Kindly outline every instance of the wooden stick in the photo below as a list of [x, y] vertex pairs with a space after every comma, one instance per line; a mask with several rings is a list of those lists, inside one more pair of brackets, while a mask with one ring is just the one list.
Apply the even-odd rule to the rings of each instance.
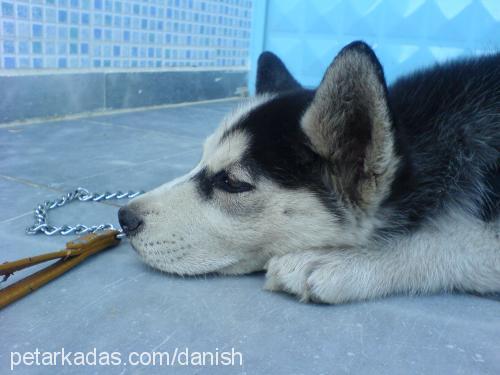
[[8, 276], [17, 271], [43, 262], [52, 260], [60, 258], [67, 258], [75, 256], [82, 254], [83, 249], [76, 249], [72, 250], [68, 249], [58, 251], [44, 254], [21, 259], [14, 261], [0, 264], [0, 276]]
[[76, 250], [80, 254], [69, 258], [64, 258], [53, 264], [1, 290], [0, 291], [0, 309], [19, 299], [49, 282], [77, 265], [83, 261], [88, 257], [103, 250], [117, 245], [121, 241], [115, 236], [120, 232], [116, 231], [107, 231], [98, 235], [92, 234], [82, 237], [75, 241], [66, 243], [66, 249], [71, 251]]

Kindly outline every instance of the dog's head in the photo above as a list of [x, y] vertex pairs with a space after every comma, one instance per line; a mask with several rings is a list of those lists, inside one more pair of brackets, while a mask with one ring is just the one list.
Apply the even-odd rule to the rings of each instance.
[[265, 52], [259, 57], [256, 89], [257, 95], [226, 117], [217, 131], [206, 140], [201, 161], [191, 172], [135, 199], [119, 211], [120, 221], [129, 236], [131, 243], [146, 263], [164, 271], [180, 274], [199, 274], [213, 272], [236, 274], [261, 270], [272, 256], [309, 249], [359, 245], [367, 238], [376, 223], [375, 214], [382, 200], [386, 197], [396, 169], [397, 159], [394, 152], [392, 127], [387, 100], [387, 91], [382, 69], [372, 50], [363, 42], [355, 42], [344, 48], [329, 66], [319, 87], [315, 91], [302, 88], [275, 55]]

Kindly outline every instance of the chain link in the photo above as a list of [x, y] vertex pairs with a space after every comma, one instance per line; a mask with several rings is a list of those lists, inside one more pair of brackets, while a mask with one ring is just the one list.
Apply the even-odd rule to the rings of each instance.
[[[64, 195], [60, 198], [52, 201], [46, 201], [35, 208], [34, 213], [35, 224], [26, 229], [27, 234], [33, 235], [42, 233], [49, 236], [56, 235], [78, 235], [97, 232], [105, 230], [117, 230], [112, 224], [108, 223], [88, 226], [82, 224], [55, 226], [47, 223], [47, 217], [48, 211], [65, 205], [73, 201], [77, 200], [85, 202], [88, 201], [96, 202], [114, 199], [131, 199], [143, 193], [142, 191], [132, 192], [133, 191], [124, 192], [118, 191], [114, 192], [96, 193], [92, 193], [85, 189], [80, 187], [75, 190]], [[122, 231], [118, 230], [121, 233]]]

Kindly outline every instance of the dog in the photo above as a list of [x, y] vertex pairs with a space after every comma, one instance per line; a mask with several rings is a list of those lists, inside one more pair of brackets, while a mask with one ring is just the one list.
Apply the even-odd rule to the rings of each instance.
[[279, 58], [270, 52], [263, 52], [258, 59], [256, 94], [223, 120], [221, 125], [204, 143], [201, 161], [192, 171], [133, 200], [119, 211], [119, 220], [133, 247], [147, 264], [166, 272], [181, 275], [194, 275], [212, 273], [234, 275], [266, 270], [265, 290], [289, 292], [301, 300], [335, 304], [372, 299], [397, 294], [421, 294], [454, 291], [485, 293], [500, 291], [500, 53], [452, 61], [414, 72], [387, 86], [382, 67], [374, 52], [366, 43], [358, 41], [345, 46], [334, 59], [316, 90], [303, 88], [293, 77]]

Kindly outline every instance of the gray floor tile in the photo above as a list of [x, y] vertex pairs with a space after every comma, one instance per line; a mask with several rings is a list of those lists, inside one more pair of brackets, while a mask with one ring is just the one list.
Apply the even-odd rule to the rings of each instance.
[[141, 111], [123, 114], [96, 117], [92, 120], [129, 126], [138, 129], [154, 130], [171, 134], [180, 135], [191, 136], [201, 140], [212, 133], [217, 127], [225, 115], [231, 112], [240, 102], [240, 100], [208, 104], [204, 104], [184, 106], [146, 111]]
[[[45, 200], [47, 195], [48, 191], [32, 185], [31, 186], [14, 180], [5, 178], [0, 175], [0, 223], [7, 220], [29, 213], [35, 208], [35, 206]], [[31, 215], [29, 215], [30, 221], [31, 219]]]
[[80, 120], [71, 122], [57, 122], [12, 128], [0, 129], [0, 174], [14, 177], [27, 179], [34, 182], [52, 185], [66, 181], [93, 175], [105, 171], [135, 165], [144, 161], [160, 159], [168, 155], [174, 155], [199, 146], [199, 142], [190, 137], [182, 137], [167, 133], [163, 135], [138, 129], [124, 129], [118, 126], [98, 124]]
[[[0, 312], [0, 330], [4, 339], [0, 340], [0, 372], [9, 367], [10, 351], [56, 350], [83, 351], [120, 351], [125, 358], [132, 351], [170, 351], [187, 348], [193, 351], [235, 350], [244, 354], [242, 367], [100, 367], [65, 367], [63, 373], [144, 374], [172, 372], [182, 374], [336, 374], [341, 373], [364, 374], [496, 374], [500, 373], [500, 342], [500, 306], [498, 300], [466, 295], [442, 295], [419, 297], [394, 297], [371, 302], [332, 306], [299, 303], [291, 296], [263, 291], [264, 274], [236, 277], [177, 277], [165, 275], [144, 265], [125, 239], [121, 245], [89, 259], [69, 273]], [[161, 125], [162, 116], [176, 118], [168, 110], [152, 113], [143, 113], [142, 118], [154, 118], [142, 127], [135, 117], [122, 116], [132, 128], [114, 137], [121, 121], [102, 120], [106, 125], [83, 121], [27, 126], [0, 130], [0, 175], [7, 174], [66, 190], [81, 186], [97, 191], [119, 189], [150, 189], [187, 172], [197, 163], [201, 151], [199, 144], [206, 129], [202, 118], [221, 116], [227, 108], [205, 104], [183, 113], [197, 123], [200, 134], [194, 135]], [[58, 197], [60, 193], [0, 177], [1, 200], [0, 220], [7, 218], [0, 226], [1, 262], [61, 248], [69, 238], [24, 235], [24, 228], [31, 223], [31, 215], [18, 217], [41, 201]], [[49, 213], [49, 220], [55, 224], [117, 222], [117, 201], [110, 204], [77, 202]], [[52, 368], [18, 367], [16, 373], [51, 373]], [[3, 284], [8, 285], [27, 273], [20, 272]], [[89, 155], [89, 161], [77, 163], [84, 155]]]
[[[117, 168], [116, 170], [103, 172], [95, 175], [82, 178], [77, 178], [58, 185], [60, 189], [70, 191], [80, 186], [94, 192], [122, 190], [147, 191], [167, 182], [186, 173], [195, 167], [201, 157], [201, 147], [196, 149], [183, 152], [173, 156], [168, 156], [161, 159], [146, 162], [130, 167]], [[123, 201], [117, 201], [119, 205]]]

